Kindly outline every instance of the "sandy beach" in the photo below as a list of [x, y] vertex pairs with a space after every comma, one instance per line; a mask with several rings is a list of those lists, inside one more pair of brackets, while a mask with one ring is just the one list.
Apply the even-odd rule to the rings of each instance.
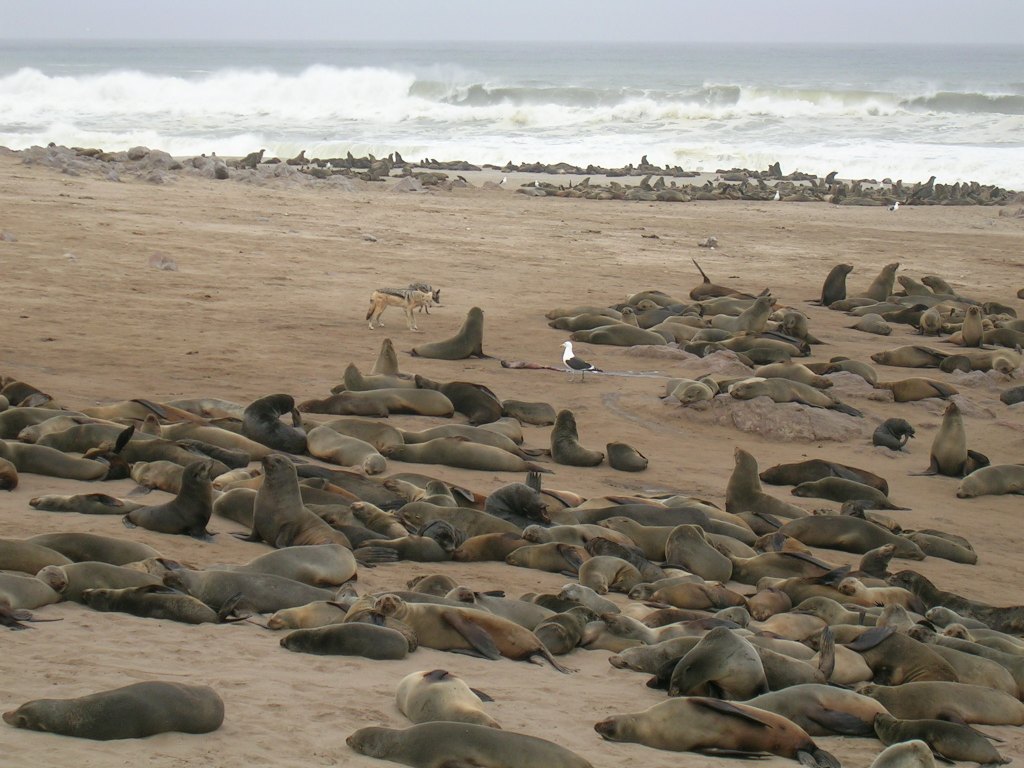
[[[0, 230], [13, 237], [0, 240], [0, 374], [32, 384], [70, 409], [136, 398], [215, 397], [242, 403], [279, 391], [301, 400], [327, 396], [351, 361], [368, 372], [386, 335], [394, 340], [402, 372], [485, 384], [502, 399], [536, 400], [575, 411], [582, 445], [602, 450], [609, 441], [627, 441], [651, 460], [642, 474], [554, 465], [544, 484], [588, 496], [674, 492], [722, 504], [737, 445], [754, 454], [761, 468], [817, 456], [861, 467], [888, 479], [891, 499], [910, 510], [889, 513], [905, 528], [936, 528], [966, 536], [978, 553], [978, 564], [894, 561], [892, 569], [914, 568], [942, 587], [996, 605], [1023, 604], [1021, 496], [956, 499], [957, 479], [910, 475], [924, 470], [945, 403], [937, 399], [898, 404], [852, 387], [842, 396], [865, 414], [842, 440], [778, 441], [659, 400], [666, 379], [709, 373], [707, 362], [580, 342], [575, 352], [611, 374], [573, 382], [561, 371], [503, 369], [498, 358], [558, 366], [566, 332], [549, 328], [544, 313], [556, 307], [615, 304], [647, 288], [685, 297], [700, 280], [692, 258], [718, 283], [755, 293], [769, 287], [780, 304], [803, 310], [816, 337], [811, 362], [841, 354], [866, 362], [872, 352], [921, 342], [910, 326], [898, 325], [887, 339], [852, 330], [849, 315], [810, 305], [832, 265], [851, 262], [850, 292], [864, 291], [883, 264], [900, 261], [900, 275], [941, 275], [964, 296], [1001, 302], [1024, 316], [1024, 219], [999, 215], [1000, 207], [839, 207], [821, 203], [652, 203], [531, 198], [472, 179], [468, 189], [398, 193], [387, 184], [358, 184], [354, 191], [288, 185], [254, 186], [171, 173], [166, 184], [65, 176], [0, 152]], [[395, 686], [409, 671], [447, 668], [496, 699], [486, 709], [505, 729], [551, 739], [604, 768], [635, 763], [655, 768], [732, 765], [731, 761], [601, 741], [592, 725], [610, 714], [638, 711], [664, 699], [664, 692], [645, 688], [646, 676], [609, 666], [607, 651], [577, 650], [563, 659], [576, 673], [505, 660], [493, 662], [421, 648], [399, 662], [292, 654], [279, 646], [280, 635], [250, 624], [189, 626], [59, 603], [35, 612], [61, 621], [3, 634], [3, 711], [40, 697], [64, 698], [155, 678], [211, 685], [226, 702], [225, 725], [209, 735], [162, 734], [143, 741], [87, 742], [0, 726], [0, 763], [103, 766], [145, 763], [152, 766], [384, 765], [353, 753], [344, 743], [351, 731], [367, 725], [406, 726], [394, 700]], [[84, 531], [134, 539], [195, 567], [246, 562], [270, 548], [233, 538], [243, 527], [214, 516], [212, 542], [123, 527], [119, 518], [38, 512], [27, 501], [44, 493], [104, 492], [123, 497], [136, 486], [127, 479], [92, 485], [23, 473], [16, 491], [0, 494], [0, 538], [19, 538], [56, 531]], [[1020, 382], [997, 374], [923, 372], [877, 366], [880, 381], [923, 375], [956, 385], [962, 393], [969, 444], [997, 464], [1024, 462], [1024, 405], [1004, 406], [999, 393]], [[412, 576], [441, 572], [476, 590], [557, 591], [567, 577], [497, 563], [402, 563], [358, 570], [359, 593], [402, 588]], [[417, 318], [421, 333], [407, 331], [399, 309], [388, 309], [385, 329], [368, 330], [364, 318], [370, 293], [379, 286], [402, 286], [415, 279], [442, 288], [442, 305]], [[474, 305], [485, 311], [484, 351], [495, 358], [449, 362], [408, 356], [411, 346], [452, 336]], [[391, 462], [388, 471], [422, 471], [485, 494], [522, 476]], [[875, 739], [817, 738], [848, 767], [868, 766], [883, 746]], [[899, 455], [871, 445], [872, 429], [887, 417], [905, 417], [918, 433]], [[988, 727], [1005, 757], [1024, 758], [1024, 728]], [[793, 499], [787, 487], [764, 486], [767, 492], [810, 510], [839, 506], [816, 499]], [[550, 428], [526, 426], [525, 446], [547, 448]], [[420, 429], [442, 422], [425, 417], [391, 416], [396, 426]], [[857, 563], [857, 555], [816, 549], [828, 563]], [[161, 271], [149, 264], [154, 255], [174, 260], [177, 271]], [[149, 505], [170, 498], [157, 490], [143, 499]], [[697, 247], [708, 236], [718, 237], [717, 249]], [[796, 765], [770, 757], [764, 766]]]

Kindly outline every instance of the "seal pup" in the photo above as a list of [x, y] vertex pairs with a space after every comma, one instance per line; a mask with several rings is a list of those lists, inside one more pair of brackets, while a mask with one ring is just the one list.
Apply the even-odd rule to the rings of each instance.
[[916, 436], [915, 429], [906, 420], [899, 418], [891, 418], [886, 420], [875, 429], [872, 436], [872, 444], [877, 447], [884, 447], [894, 451], [901, 451], [908, 441]]
[[935, 760], [930, 749], [926, 743], [920, 740], [912, 740], [891, 745], [881, 752], [872, 763], [870, 768], [936, 768]]
[[500, 724], [480, 707], [481, 702], [492, 701], [490, 697], [471, 689], [460, 677], [442, 668], [429, 671], [420, 671], [411, 673], [401, 680], [397, 688], [396, 699], [399, 711], [415, 724], [437, 721], [470, 723], [493, 728], [500, 728]]
[[[243, 436], [276, 450], [290, 453], [301, 454], [305, 452], [307, 443], [305, 432], [301, 428], [301, 419], [293, 397], [287, 394], [275, 394], [258, 399], [246, 407], [243, 413], [241, 431]], [[289, 427], [281, 422], [279, 417], [284, 414], [291, 414], [293, 425]]]
[[166, 504], [139, 508], [131, 511], [122, 518], [127, 527], [139, 526], [157, 532], [173, 534], [184, 534], [209, 541], [211, 535], [207, 528], [212, 512], [212, 488], [210, 473], [214, 463], [210, 460], [195, 461], [183, 470], [179, 491], [174, 500]]
[[455, 768], [459, 766], [498, 766], [505, 768], [592, 768], [591, 763], [567, 749], [547, 740], [476, 724], [453, 722], [427, 722], [403, 730], [372, 726], [357, 730], [346, 739], [348, 746], [357, 753], [418, 768]]
[[338, 655], [359, 656], [375, 660], [395, 660], [404, 659], [410, 650], [409, 641], [400, 631], [384, 626], [361, 622], [335, 623], [316, 628], [296, 630], [281, 638], [280, 645], [290, 651], [319, 655]]
[[748, 705], [702, 697], [673, 698], [637, 713], [612, 716], [597, 723], [593, 728], [606, 740], [639, 743], [658, 749], [709, 753], [756, 754], [769, 753], [798, 760], [805, 765], [820, 768], [840, 768], [840, 762], [829, 753], [818, 748], [807, 732], [786, 718]]
[[16, 709], [3, 714], [4, 721], [15, 727], [96, 740], [142, 738], [164, 732], [206, 733], [219, 729], [224, 719], [224, 705], [219, 695], [210, 687], [160, 681], [146, 681], [73, 699], [40, 699], [27, 702]]
[[551, 434], [550, 442], [552, 459], [559, 464], [571, 466], [596, 466], [602, 463], [605, 457], [603, 452], [586, 449], [580, 444], [574, 413], [570, 410], [564, 409], [558, 412]]
[[924, 741], [942, 761], [959, 761], [974, 762], [984, 765], [998, 765], [1011, 762], [999, 753], [985, 735], [967, 725], [937, 720], [899, 720], [886, 713], [878, 713], [874, 719], [874, 730], [880, 741], [887, 746], [917, 739]]
[[426, 358], [450, 360], [466, 359], [472, 357], [491, 358], [482, 351], [483, 324], [484, 312], [478, 307], [472, 307], [468, 312], [465, 320], [459, 331], [452, 337], [445, 340], [418, 345], [411, 350], [412, 355]]

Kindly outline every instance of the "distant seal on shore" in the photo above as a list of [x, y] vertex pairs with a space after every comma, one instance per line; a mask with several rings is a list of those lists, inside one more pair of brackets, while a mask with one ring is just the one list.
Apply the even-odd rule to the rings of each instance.
[[390, 338], [384, 338], [381, 344], [381, 347], [374, 365], [371, 371], [371, 375], [382, 375], [397, 376], [399, 373], [399, 367], [396, 353], [393, 342]]
[[197, 598], [167, 589], [163, 587], [144, 586], [118, 589], [100, 588], [82, 590], [81, 602], [94, 610], [126, 613], [141, 617], [176, 621], [189, 624], [218, 623], [221, 619], [218, 613]]
[[533, 462], [529, 462], [503, 449], [470, 441], [462, 437], [443, 437], [412, 445], [396, 445], [385, 448], [382, 454], [387, 458], [399, 461], [428, 464], [437, 464], [474, 470], [520, 472], [533, 471], [550, 473], [551, 470]]
[[673, 751], [762, 753], [766, 752], [798, 760], [803, 764], [823, 768], [839, 768], [839, 761], [816, 745], [806, 731], [784, 717], [743, 704], [702, 697], [686, 697], [667, 700], [638, 713], [612, 716], [597, 723], [594, 729], [604, 738], [611, 741], [636, 742], [653, 748]]
[[648, 459], [636, 449], [624, 442], [611, 442], [606, 445], [609, 466], [619, 471], [636, 472], [645, 470], [648, 465]]
[[866, 291], [858, 296], [872, 299], [878, 302], [884, 302], [893, 292], [895, 280], [895, 274], [900, 264], [898, 262], [885, 265]]
[[308, 400], [299, 404], [298, 409], [303, 412], [343, 415], [386, 417], [391, 414], [407, 414], [442, 417], [450, 417], [454, 412], [454, 407], [450, 400], [441, 393], [433, 390], [401, 388], [397, 389], [381, 389], [358, 392], [344, 391], [321, 400]]
[[980, 347], [982, 343], [984, 331], [983, 322], [983, 315], [981, 307], [972, 305], [968, 307], [961, 328], [961, 334], [964, 346], [971, 347]]
[[348, 467], [359, 466], [368, 476], [383, 473], [387, 467], [386, 459], [374, 446], [358, 438], [342, 434], [327, 426], [318, 426], [307, 432], [307, 449], [312, 456], [331, 463]]
[[468, 686], [460, 677], [446, 670], [437, 670], [412, 672], [400, 681], [396, 693], [396, 700], [399, 710], [414, 724], [437, 721], [470, 723], [493, 728], [500, 728], [499, 724], [480, 707], [481, 702], [491, 700], [483, 697]]
[[368, 727], [357, 730], [346, 739], [346, 743], [357, 753], [419, 768], [440, 768], [461, 765], [500, 765], [504, 768], [593, 768], [589, 762], [573, 752], [547, 740], [476, 724], [449, 722], [427, 722], [403, 730], [380, 727]]
[[878, 489], [883, 493], [888, 494], [888, 482], [883, 478], [860, 468], [820, 459], [811, 459], [801, 462], [776, 465], [761, 472], [759, 476], [761, 481], [775, 485], [798, 485], [804, 482], [819, 480], [826, 477], [841, 477], [868, 485]]
[[733, 384], [729, 389], [729, 393], [734, 399], [749, 400], [765, 395], [777, 403], [795, 402], [814, 407], [836, 410], [857, 417], [864, 416], [860, 411], [839, 401], [835, 397], [820, 389], [788, 379], [776, 378], [765, 379], [753, 378]]
[[179, 492], [173, 500], [165, 504], [138, 508], [127, 513], [123, 519], [128, 523], [161, 533], [184, 534], [198, 538], [209, 539], [210, 533], [206, 528], [212, 514], [212, 487], [210, 477], [210, 471], [213, 465], [211, 460], [201, 460], [193, 463], [184, 469]]
[[501, 418], [503, 414], [502, 404], [491, 390], [484, 385], [461, 381], [443, 383], [434, 381], [423, 376], [418, 375], [414, 377], [416, 388], [438, 391], [450, 400], [456, 411], [466, 416], [470, 425], [476, 426], [493, 422]]
[[141, 738], [164, 732], [207, 733], [220, 728], [224, 717], [224, 705], [220, 697], [212, 688], [160, 681], [146, 681], [73, 699], [41, 699], [30, 701], [3, 715], [4, 721], [15, 727], [97, 740]]
[[949, 681], [922, 681], [893, 685], [870, 684], [860, 689], [860, 693], [877, 700], [896, 718], [911, 720], [942, 720], [987, 725], [1024, 725], [1024, 704], [1008, 694], [985, 687]]
[[547, 426], [553, 424], [556, 414], [552, 406], [545, 402], [530, 402], [515, 400], [502, 400], [503, 415], [513, 418], [522, 423], [540, 426]]
[[893, 394], [895, 402], [912, 402], [930, 398], [937, 398], [946, 399], [959, 393], [959, 389], [946, 383], [924, 378], [916, 377], [892, 382], [877, 382], [877, 388], [890, 390]]
[[435, 359], [452, 360], [466, 359], [471, 357], [486, 358], [490, 357], [483, 352], [482, 345], [484, 312], [478, 307], [473, 307], [468, 311], [465, 321], [460, 329], [453, 337], [440, 341], [419, 345], [410, 350], [413, 356]]
[[989, 466], [990, 460], [982, 454], [968, 449], [966, 433], [961, 412], [956, 402], [951, 400], [946, 406], [942, 422], [930, 448], [930, 465], [924, 474], [939, 474], [954, 477], [963, 477], [982, 467]]
[[924, 741], [941, 758], [948, 761], [976, 762], [982, 765], [997, 765], [1009, 762], [995, 748], [986, 736], [966, 725], [938, 720], [899, 720], [886, 713], [878, 713], [874, 720], [874, 730], [880, 741], [887, 746], [916, 739]]
[[907, 509], [894, 504], [889, 500], [886, 494], [871, 486], [855, 481], [837, 477], [827, 477], [816, 481], [801, 483], [791, 490], [792, 495], [801, 497], [822, 498], [840, 503], [848, 501], [861, 501], [868, 502], [864, 507], [871, 509], [888, 509], [892, 510]]
[[409, 642], [401, 632], [387, 627], [361, 622], [333, 624], [317, 628], [295, 630], [279, 640], [281, 646], [292, 651], [320, 655], [352, 655], [377, 660], [395, 660], [405, 658], [409, 651]]
[[552, 458], [556, 463], [571, 466], [596, 466], [602, 463], [605, 457], [604, 453], [584, 448], [580, 443], [574, 413], [570, 410], [564, 409], [558, 412], [550, 437], [551, 452]]
[[[289, 453], [302, 454], [306, 449], [306, 434], [301, 428], [301, 418], [295, 407], [294, 397], [286, 394], [274, 394], [254, 401], [245, 408], [242, 419], [242, 435], [273, 449]], [[292, 414], [293, 426], [289, 427], [281, 422], [279, 417], [284, 414]]]

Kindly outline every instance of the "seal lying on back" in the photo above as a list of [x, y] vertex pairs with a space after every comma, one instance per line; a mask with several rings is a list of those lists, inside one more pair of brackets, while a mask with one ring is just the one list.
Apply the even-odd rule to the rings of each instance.
[[834, 756], [819, 748], [804, 730], [784, 717], [751, 706], [704, 697], [686, 697], [667, 700], [638, 713], [612, 716], [596, 724], [594, 729], [604, 738], [611, 741], [636, 742], [657, 749], [717, 753], [774, 754], [798, 760], [805, 765], [821, 768], [840, 768], [840, 763]]
[[218, 729], [223, 721], [224, 703], [212, 688], [159, 681], [148, 681], [72, 699], [40, 699], [25, 703], [16, 710], [4, 713], [4, 721], [16, 727], [96, 740], [140, 738], [164, 732], [207, 733]]
[[432, 722], [419, 724], [403, 730], [380, 727], [362, 728], [348, 737], [346, 743], [357, 753], [419, 768], [455, 768], [459, 766], [489, 766], [507, 768], [593, 768], [589, 762], [571, 751], [544, 739], [474, 724], [450, 722]]

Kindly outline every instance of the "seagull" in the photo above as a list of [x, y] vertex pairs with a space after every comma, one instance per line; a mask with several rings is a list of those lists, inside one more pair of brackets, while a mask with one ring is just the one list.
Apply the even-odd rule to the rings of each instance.
[[895, 201], [889, 208], [889, 211], [896, 212], [899, 208], [900, 204], [899, 201]]
[[567, 341], [562, 343], [564, 349], [562, 358], [571, 378], [573, 373], [577, 371], [581, 372], [581, 383], [585, 378], [585, 372], [589, 371], [594, 372], [602, 372], [600, 369], [574, 355], [571, 342]]
[[501, 186], [505, 185], [508, 181], [508, 180], [507, 176], [503, 176], [502, 180], [499, 182], [499, 186]]
[[774, 201], [780, 201], [781, 199], [781, 195], [780, 191], [776, 188], [775, 194], [773, 198]]

